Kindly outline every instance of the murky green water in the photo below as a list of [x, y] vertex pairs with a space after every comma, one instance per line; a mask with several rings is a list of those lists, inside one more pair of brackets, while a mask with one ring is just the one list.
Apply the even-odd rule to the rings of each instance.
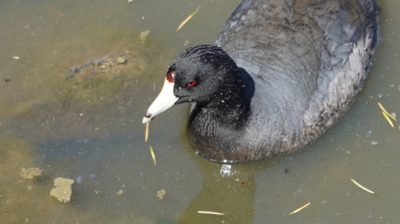
[[[67, 1], [3, 0], [0, 5], [0, 223], [258, 223], [400, 223], [399, 163], [400, 157], [400, 131], [390, 127], [382, 117], [376, 103], [381, 102], [392, 112], [400, 112], [400, 69], [399, 65], [400, 43], [400, 2], [393, 0], [381, 1], [380, 30], [381, 39], [375, 58], [374, 66], [365, 88], [350, 111], [329, 133], [303, 151], [276, 161], [270, 161], [233, 167], [234, 176], [221, 177], [220, 167], [194, 155], [185, 137], [184, 131], [187, 107], [179, 106], [160, 116], [152, 125], [149, 143], [154, 147], [158, 165], [153, 164], [144, 136], [141, 120], [145, 110], [160, 88], [164, 71], [174, 56], [183, 49], [185, 44], [212, 43], [225, 20], [240, 0], [181, 1], [132, 0], [134, 2], [105, 0]], [[75, 179], [71, 203], [62, 204], [49, 196], [53, 179], [60, 176]], [[22, 179], [19, 174], [21, 167], [42, 167], [45, 177], [34, 181]], [[180, 31], [176, 32], [177, 25], [200, 5], [199, 13]], [[356, 187], [349, 179], [355, 179], [377, 193], [373, 196]], [[294, 216], [288, 213], [310, 201], [309, 207]], [[199, 210], [222, 212], [224, 216], [197, 214]], [[127, 58], [127, 64], [116, 64], [115, 59], [120, 56]], [[140, 38], [140, 33], [147, 30], [151, 32], [143, 43]], [[161, 200], [157, 197], [157, 190], [166, 190], [166, 196]], [[74, 74], [70, 68], [82, 68]]]

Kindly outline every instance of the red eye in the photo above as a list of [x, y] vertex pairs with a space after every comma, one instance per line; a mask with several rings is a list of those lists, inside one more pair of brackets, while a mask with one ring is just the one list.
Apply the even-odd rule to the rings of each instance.
[[190, 88], [197, 86], [197, 82], [193, 80], [189, 82], [185, 85], [187, 86], [185, 87]]
[[168, 72], [166, 76], [166, 78], [168, 82], [173, 83], [174, 82], [175, 74], [174, 72]]

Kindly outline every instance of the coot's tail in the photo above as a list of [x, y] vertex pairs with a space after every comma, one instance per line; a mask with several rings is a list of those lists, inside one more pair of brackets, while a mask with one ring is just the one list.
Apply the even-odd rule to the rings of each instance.
[[372, 35], [371, 38], [372, 42], [371, 43], [371, 48], [375, 47], [377, 43], [377, 35], [378, 37], [377, 30], [378, 30], [377, 23], [377, 19], [376, 19], [379, 12], [379, 7], [376, 2], [376, 0], [358, 0], [358, 1], [361, 6], [362, 11], [363, 9], [364, 19], [364, 29], [363, 33], [367, 34]]

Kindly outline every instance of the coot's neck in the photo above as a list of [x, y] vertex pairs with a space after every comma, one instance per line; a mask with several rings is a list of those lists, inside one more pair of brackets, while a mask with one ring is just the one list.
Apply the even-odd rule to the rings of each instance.
[[197, 108], [202, 115], [212, 126], [220, 126], [215, 128], [227, 128], [233, 130], [240, 130], [246, 123], [250, 114], [250, 104], [254, 91], [254, 84], [252, 79], [244, 69], [235, 67], [224, 80], [224, 85], [212, 96], [208, 102], [198, 104]]

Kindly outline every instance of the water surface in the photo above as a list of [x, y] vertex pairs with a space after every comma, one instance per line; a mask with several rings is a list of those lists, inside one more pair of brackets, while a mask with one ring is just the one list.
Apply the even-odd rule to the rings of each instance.
[[[400, 132], [398, 126], [391, 128], [381, 115], [376, 103], [381, 101], [390, 112], [399, 112], [400, 79], [398, 62], [400, 51], [400, 3], [393, 0], [380, 1], [380, 39], [372, 70], [364, 90], [359, 96], [351, 109], [339, 123], [319, 140], [301, 152], [273, 161], [233, 166], [233, 176], [223, 177], [220, 172], [221, 166], [207, 161], [195, 155], [185, 137], [186, 106], [180, 105], [163, 114], [152, 123], [149, 142], [144, 144], [144, 132], [141, 119], [147, 107], [159, 91], [164, 71], [174, 57], [188, 45], [213, 42], [226, 19], [240, 1], [236, 0], [182, 1], [133, 0], [133, 2], [104, 0], [68, 1], [54, 0], [32, 1], [7, 1], [0, 2], [0, 138], [0, 220], [5, 223], [253, 223], [400, 223], [399, 162]], [[71, 203], [63, 204], [48, 196], [53, 179], [60, 176], [75, 179]], [[42, 167], [45, 177], [35, 181], [21, 179], [19, 174], [21, 167]], [[95, 65], [121, 56], [129, 59], [125, 65], [109, 64], [102, 70]], [[177, 33], [176, 28], [183, 19], [199, 7], [198, 13]], [[377, 193], [373, 196], [356, 187], [349, 179], [355, 179]], [[200, 210], [223, 212], [225, 216], [217, 216], [196, 214]], [[293, 216], [288, 213], [310, 201], [311, 206]], [[155, 148], [157, 163], [155, 167], [149, 153], [149, 143]], [[162, 188], [167, 192], [161, 201], [156, 195]], [[141, 40], [140, 33], [150, 31], [145, 41]]]

